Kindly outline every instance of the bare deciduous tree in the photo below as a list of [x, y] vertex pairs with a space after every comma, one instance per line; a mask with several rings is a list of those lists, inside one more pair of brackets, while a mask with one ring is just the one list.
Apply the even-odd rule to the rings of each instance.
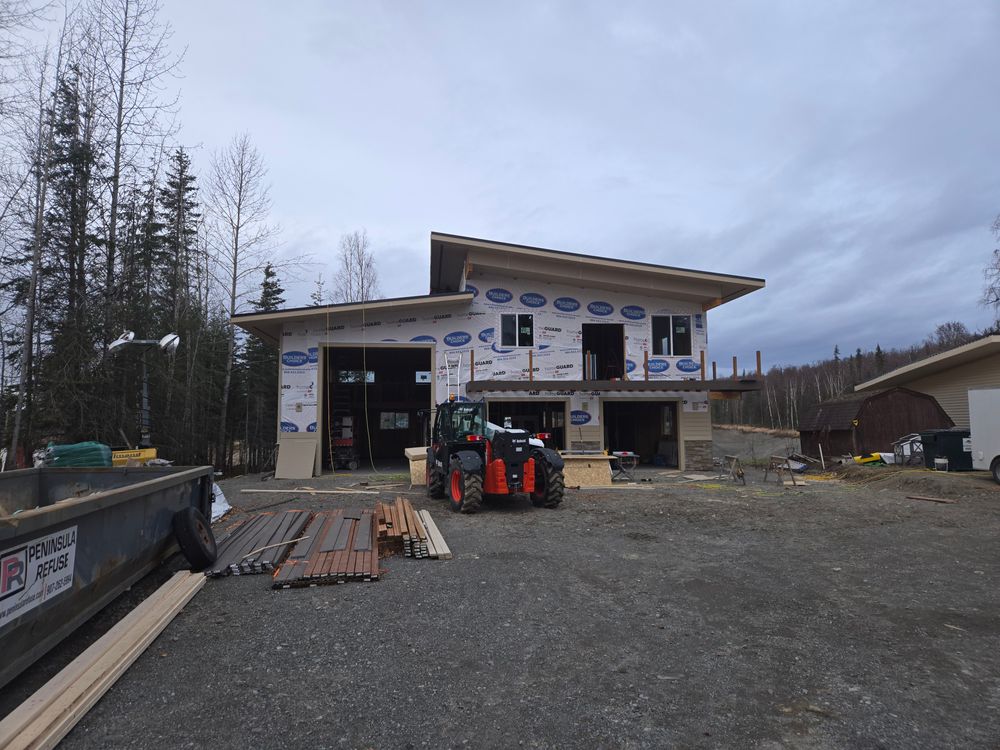
[[[990, 307], [994, 310], [994, 315], [997, 321], [1000, 321], [1000, 247], [993, 251], [989, 265], [983, 270], [986, 283], [981, 301], [983, 305]], [[1000, 241], [1000, 215], [992, 223], [992, 231], [997, 240]]]
[[338, 266], [334, 281], [333, 297], [336, 302], [356, 302], [376, 299], [381, 294], [374, 255], [370, 251], [370, 246], [366, 230], [362, 230], [343, 235], [338, 258]]
[[108, 140], [107, 149], [110, 153], [108, 227], [105, 251], [105, 334], [111, 331], [112, 302], [115, 296], [115, 273], [118, 249], [120, 198], [124, 172], [136, 167], [136, 155], [144, 151], [151, 137], [163, 136], [158, 120], [161, 113], [173, 111], [177, 99], [167, 101], [161, 98], [163, 82], [178, 66], [181, 58], [168, 54], [168, 43], [172, 35], [170, 27], [158, 20], [160, 8], [156, 0], [98, 0], [94, 9], [100, 71], [106, 96], [101, 109]]
[[[266, 165], [247, 133], [234, 136], [228, 147], [214, 155], [208, 182], [208, 210], [215, 261], [215, 276], [225, 294], [225, 312], [229, 318], [238, 313], [247, 296], [252, 290], [252, 280], [261, 274], [268, 261], [267, 252], [272, 246], [277, 230], [268, 220], [271, 205]], [[227, 421], [227, 409], [232, 379], [232, 371], [236, 339], [234, 326], [230, 321], [227, 326], [227, 352], [217, 450], [222, 451], [225, 441]], [[216, 455], [217, 464], [224, 458]]]

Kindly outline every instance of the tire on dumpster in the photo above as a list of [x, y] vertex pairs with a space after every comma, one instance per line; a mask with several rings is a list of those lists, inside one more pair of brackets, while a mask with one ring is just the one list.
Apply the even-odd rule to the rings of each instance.
[[210, 524], [202, 513], [192, 505], [174, 514], [172, 521], [173, 530], [182, 553], [191, 566], [192, 570], [199, 571], [207, 567], [216, 561], [217, 555], [217, 547]]

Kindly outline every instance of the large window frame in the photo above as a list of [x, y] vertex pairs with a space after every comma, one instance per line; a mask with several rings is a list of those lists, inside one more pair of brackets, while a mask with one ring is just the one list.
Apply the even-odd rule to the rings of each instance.
[[499, 317], [499, 345], [504, 348], [530, 348], [534, 346], [533, 323], [533, 313], [502, 313]]
[[[651, 335], [653, 346], [652, 356], [681, 357], [688, 357], [693, 356], [694, 346], [692, 326], [694, 316], [689, 314], [681, 315], [657, 315], [651, 316]], [[656, 334], [664, 332], [664, 325], [666, 329], [666, 336]]]

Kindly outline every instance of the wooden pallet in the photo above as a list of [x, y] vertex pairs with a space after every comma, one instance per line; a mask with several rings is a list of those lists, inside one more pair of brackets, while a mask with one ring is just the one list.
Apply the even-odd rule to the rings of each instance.
[[273, 588], [302, 587], [356, 581], [373, 581], [379, 579], [377, 527], [373, 510], [364, 510], [354, 513], [338, 509], [317, 513], [305, 531], [306, 538], [296, 544], [283, 564], [273, 573]]
[[304, 530], [311, 516], [310, 511], [293, 510], [289, 511], [261, 513], [231, 526], [217, 541], [217, 561], [204, 572], [209, 577], [222, 577], [230, 575], [259, 574], [271, 571], [278, 567], [297, 540], [305, 534]]

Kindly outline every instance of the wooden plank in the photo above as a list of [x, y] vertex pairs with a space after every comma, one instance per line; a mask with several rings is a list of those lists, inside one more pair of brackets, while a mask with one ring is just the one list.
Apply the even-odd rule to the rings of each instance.
[[324, 540], [320, 547], [319, 552], [324, 553], [333, 551], [337, 548], [336, 544], [340, 533], [344, 525], [344, 518], [338, 514], [338, 516], [334, 518], [334, 522], [330, 526], [328, 531], [324, 536]]
[[141, 618], [161, 604], [165, 597], [184, 580], [181, 576], [175, 575], [135, 607], [128, 615], [113, 626], [87, 649], [0, 722], [0, 747], [6, 747], [41, 713], [48, 707], [90, 668], [94, 660], [123, 639], [134, 621]]
[[435, 522], [433, 520], [429, 511], [424, 510], [420, 511], [421, 517], [427, 529], [429, 534], [434, 540], [434, 544], [438, 554], [438, 559], [452, 559], [452, 553]]
[[134, 609], [51, 680], [0, 723], [0, 747], [20, 750], [24, 748], [53, 748], [73, 727], [137, 658], [205, 583], [205, 576], [183, 570]]
[[355, 549], [366, 550], [371, 549], [371, 537], [372, 515], [369, 513], [364, 513], [359, 522], [359, 529], [355, 544]]
[[380, 494], [380, 490], [358, 490], [336, 489], [325, 490], [303, 489], [284, 490], [272, 489], [242, 489], [241, 494], [287, 494], [320, 495], [355, 494], [374, 495]]
[[945, 504], [955, 504], [959, 501], [953, 499], [925, 496], [909, 496], [908, 494], [907, 499], [921, 500]]

